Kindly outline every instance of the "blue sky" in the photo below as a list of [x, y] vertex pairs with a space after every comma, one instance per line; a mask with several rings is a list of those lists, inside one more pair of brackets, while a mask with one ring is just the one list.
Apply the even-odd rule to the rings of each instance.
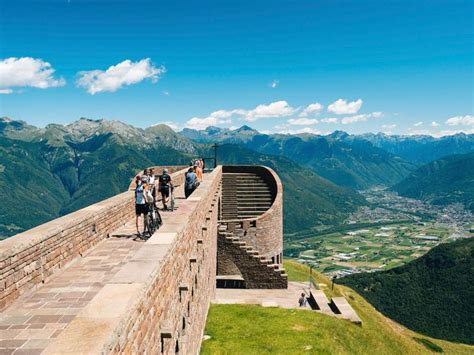
[[203, 127], [209, 123], [233, 128], [245, 124], [268, 132], [330, 132], [338, 128], [353, 133], [374, 132], [447, 134], [457, 131], [474, 132], [473, 103], [473, 1], [406, 1], [195, 1], [191, 2], [153, 1], [20, 1], [0, 0], [0, 115], [23, 120], [40, 127], [50, 123], [69, 123], [81, 117], [117, 119], [143, 128], [163, 121], [179, 127]]

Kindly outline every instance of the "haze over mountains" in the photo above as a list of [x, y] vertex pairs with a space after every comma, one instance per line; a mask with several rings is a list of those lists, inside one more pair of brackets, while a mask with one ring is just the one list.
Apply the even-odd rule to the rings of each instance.
[[[444, 138], [422, 137], [396, 137], [381, 135], [351, 135], [338, 131], [326, 136], [306, 134], [300, 135], [262, 134], [247, 126], [232, 130], [210, 127], [202, 131], [185, 129], [179, 134], [164, 124], [142, 129], [116, 121], [81, 119], [68, 125], [51, 124], [43, 128], [38, 128], [21, 121], [0, 118], [0, 192], [5, 201], [0, 207], [0, 235], [8, 236], [93, 203], [125, 190], [133, 174], [145, 166], [175, 164], [186, 164], [194, 157], [211, 155], [210, 143], [219, 142], [218, 157], [220, 163], [247, 164], [257, 162], [271, 166], [282, 178], [285, 189], [285, 232], [295, 232], [321, 225], [341, 223], [357, 207], [366, 203], [362, 195], [355, 191], [381, 185], [388, 187], [397, 184], [417, 169], [422, 161], [454, 154], [461, 154], [474, 151], [474, 135], [461, 134]], [[445, 200], [451, 202], [459, 200], [455, 197]]]

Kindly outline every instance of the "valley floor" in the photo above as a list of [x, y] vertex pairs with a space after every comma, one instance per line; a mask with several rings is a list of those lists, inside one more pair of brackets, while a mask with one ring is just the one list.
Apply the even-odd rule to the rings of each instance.
[[470, 211], [466, 210], [459, 205], [436, 206], [417, 200], [402, 197], [392, 192], [380, 189], [373, 189], [363, 193], [372, 205], [361, 207], [342, 225], [302, 235], [287, 236], [284, 249], [287, 256], [298, 258], [300, 262], [306, 263], [314, 266], [316, 270], [330, 276], [334, 275], [341, 276], [361, 272], [368, 272], [384, 270], [403, 265], [421, 256], [440, 243], [473, 236], [473, 225], [474, 217]]

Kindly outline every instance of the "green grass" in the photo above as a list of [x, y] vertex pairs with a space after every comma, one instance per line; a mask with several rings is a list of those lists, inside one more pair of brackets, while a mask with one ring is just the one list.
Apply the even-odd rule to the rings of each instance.
[[[247, 355], [260, 354], [408, 354], [431, 354], [437, 346], [449, 354], [474, 354], [474, 347], [452, 343], [422, 336], [405, 328], [383, 316], [354, 291], [344, 286], [336, 285], [333, 293], [344, 295], [362, 319], [363, 326], [354, 325], [348, 321], [306, 310], [292, 310], [276, 308], [267, 308], [251, 305], [212, 305], [209, 312], [205, 333], [211, 337], [203, 342], [201, 354], [243, 354]], [[291, 281], [306, 281], [309, 270], [307, 267], [290, 260], [284, 263]], [[321, 283], [329, 283], [328, 279], [320, 274], [316, 274], [316, 279]], [[428, 341], [421, 343], [413, 337], [423, 338]], [[434, 346], [428, 347], [428, 342]]]

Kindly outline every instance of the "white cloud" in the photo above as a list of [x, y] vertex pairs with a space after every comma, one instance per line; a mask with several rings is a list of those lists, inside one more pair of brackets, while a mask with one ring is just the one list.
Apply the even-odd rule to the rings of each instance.
[[323, 107], [323, 105], [319, 103], [315, 102], [317, 103], [313, 103], [307, 106], [300, 114], [301, 117], [304, 117], [312, 115], [318, 114], [322, 111]]
[[364, 122], [371, 118], [379, 118], [383, 117], [383, 113], [381, 112], [371, 112], [373, 113], [355, 115], [342, 118], [341, 121], [342, 124], [350, 124], [358, 122]]
[[152, 83], [156, 83], [161, 75], [165, 73], [166, 69], [163, 67], [155, 67], [148, 57], [137, 62], [133, 62], [130, 60], [126, 60], [116, 65], [111, 66], [105, 71], [100, 70], [82, 71], [78, 73], [79, 77], [77, 81], [77, 86], [86, 88], [88, 93], [93, 95], [102, 92], [114, 92], [126, 85], [136, 84], [146, 79], [150, 79]]
[[436, 132], [431, 131], [426, 129], [416, 130], [408, 129], [408, 135], [429, 135], [435, 137], [440, 137], [453, 135], [461, 133], [468, 134], [474, 134], [474, 127], [472, 128], [463, 129], [447, 130], [443, 130]]
[[322, 124], [323, 123], [327, 123], [334, 124], [339, 122], [339, 119], [337, 118], [325, 118], [321, 119]]
[[170, 96], [170, 92], [168, 91], [163, 91], [163, 95], [168, 96]]
[[397, 125], [395, 124], [389, 124], [385, 125], [382, 125], [383, 130], [384, 129], [391, 130], [397, 127]]
[[460, 125], [469, 126], [474, 126], [474, 116], [472, 115], [466, 115], [462, 116], [457, 116], [449, 118], [445, 123], [451, 126], [456, 126]]
[[207, 117], [202, 118], [196, 117], [192, 118], [186, 122], [186, 127], [199, 130], [204, 129], [209, 126], [216, 126], [222, 124], [231, 124], [231, 118], [233, 111], [218, 110], [218, 111], [213, 112]]
[[414, 130], [409, 129], [408, 135], [432, 135], [432, 133], [428, 130], [424, 129]]
[[424, 122], [420, 121], [414, 124], [413, 125], [413, 126], [418, 127], [422, 126], [424, 124], [422, 123]]
[[291, 125], [297, 125], [301, 126], [308, 125], [313, 125], [318, 123], [318, 120], [316, 119], [302, 118], [299, 118], [295, 119], [289, 119], [287, 122]]
[[338, 99], [338, 100], [334, 102], [328, 106], [328, 112], [331, 112], [339, 115], [346, 114], [353, 114], [357, 113], [360, 109], [363, 103], [364, 102], [360, 99], [356, 100], [357, 101], [347, 102], [346, 100], [342, 99]]
[[437, 127], [441, 125], [436, 122], [437, 121], [432, 121], [431, 124], [432, 127]]
[[270, 87], [272, 88], [276, 88], [279, 84], [279, 80], [274, 80], [270, 83]]
[[453, 135], [461, 133], [470, 134], [474, 134], [474, 128], [470, 128], [468, 129], [450, 130], [444, 130], [437, 132], [433, 133], [432, 135], [436, 137], [440, 137]]
[[[309, 127], [306, 127], [302, 128], [293, 130], [291, 129], [286, 129], [284, 128], [279, 131], [278, 132], [278, 133], [283, 134], [288, 134], [292, 135], [308, 133], [309, 134], [321, 134], [321, 132], [313, 128]], [[282, 127], [277, 126], [275, 128], [279, 129]]]
[[23, 57], [19, 58], [11, 57], [1, 60], [0, 61], [0, 86], [1, 94], [9, 94], [13, 93], [12, 87], [31, 87], [43, 89], [54, 87], [64, 86], [66, 82], [63, 78], [55, 78], [54, 75], [55, 70], [50, 63], [46, 62], [41, 59], [37, 59], [29, 57]]
[[279, 101], [268, 104], [269, 105], [262, 104], [251, 110], [244, 110], [240, 109], [232, 111], [235, 113], [244, 116], [243, 119], [249, 122], [253, 122], [261, 118], [272, 118], [285, 117], [294, 114], [297, 110], [289, 105], [286, 101]]

